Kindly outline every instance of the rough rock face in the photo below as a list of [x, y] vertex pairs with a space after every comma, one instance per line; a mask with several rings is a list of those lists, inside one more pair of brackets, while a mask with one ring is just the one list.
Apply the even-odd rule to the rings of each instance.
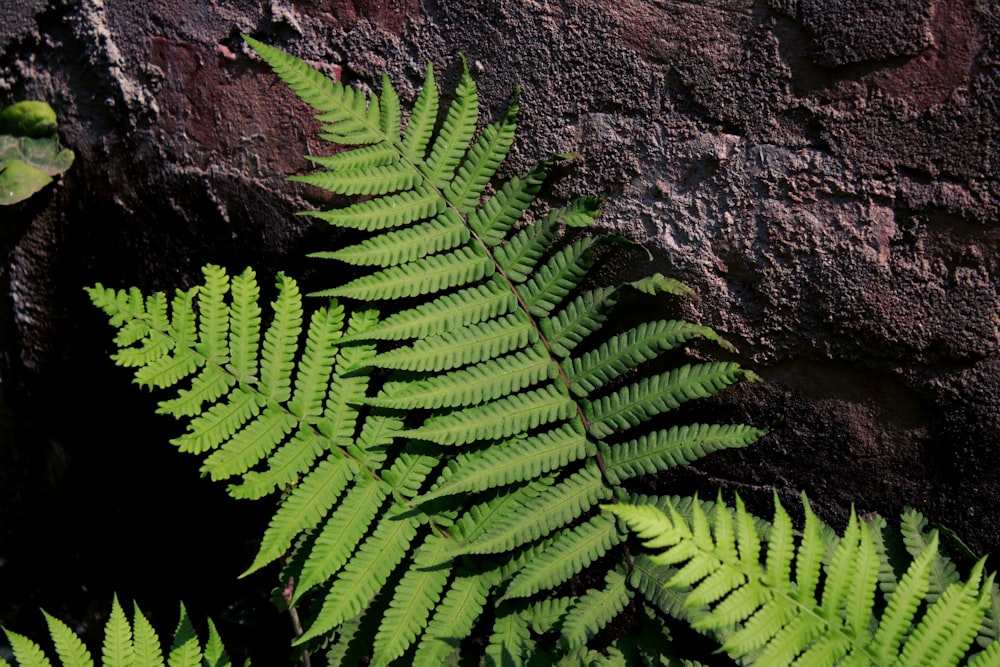
[[[1000, 188], [994, 172], [1000, 155], [1000, 16], [982, 0], [711, 0], [695, 3], [670, 0], [296, 0], [151, 0], [127, 3], [17, 0], [0, 4], [0, 103], [36, 96], [55, 105], [78, 162], [47, 201], [1, 214], [21, 226], [8, 262], [14, 327], [5, 342], [19, 438], [1, 458], [0, 499], [19, 517], [43, 496], [54, 517], [71, 511], [52, 494], [92, 493], [85, 518], [104, 540], [122, 539], [98, 524], [107, 511], [132, 518], [150, 493], [176, 493], [174, 483], [122, 480], [134, 466], [177, 466], [172, 452], [158, 452], [173, 425], [140, 417], [150, 407], [104, 359], [108, 330], [80, 291], [93, 282], [170, 289], [190, 282], [205, 261], [269, 273], [281, 268], [309, 282], [318, 268], [300, 258], [333, 239], [291, 212], [317, 204], [281, 178], [308, 168], [301, 155], [315, 148], [312, 117], [241, 44], [241, 31], [288, 50], [347, 82], [373, 87], [387, 70], [404, 98], [413, 98], [427, 62], [437, 64], [446, 88], [455, 77], [459, 52], [472, 64], [486, 111], [499, 114], [519, 84], [524, 115], [509, 174], [550, 153], [577, 151], [588, 159], [557, 185], [560, 196], [603, 191], [610, 195], [602, 222], [651, 248], [657, 259], [625, 271], [664, 271], [686, 280], [700, 295], [684, 314], [727, 332], [764, 382], [729, 393], [714, 410], [775, 429], [753, 449], [719, 455], [662, 483], [680, 492], [723, 484], [767, 512], [772, 487], [788, 502], [804, 490], [826, 519], [842, 521], [850, 506], [895, 517], [906, 504], [953, 528], [977, 551], [1000, 546], [995, 518], [1000, 508]], [[9, 519], [0, 539], [18, 540], [20, 523]], [[223, 507], [216, 490], [198, 490], [210, 502]], [[100, 478], [102, 465], [121, 469], [113, 476]]]

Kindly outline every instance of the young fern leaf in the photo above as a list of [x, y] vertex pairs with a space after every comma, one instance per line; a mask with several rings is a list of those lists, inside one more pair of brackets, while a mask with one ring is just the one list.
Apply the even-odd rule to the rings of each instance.
[[[854, 516], [832, 550], [822, 549], [819, 523], [807, 502], [803, 504], [807, 522], [796, 547], [788, 516], [775, 497], [775, 520], [767, 536], [760, 534], [738, 497], [734, 514], [719, 502], [710, 511], [695, 506], [692, 516], [684, 517], [670, 504], [666, 513], [653, 505], [608, 504], [604, 509], [622, 518], [652, 549], [666, 549], [650, 557], [653, 562], [674, 567], [665, 586], [680, 590], [686, 607], [699, 611], [694, 625], [723, 637], [723, 649], [736, 659], [759, 665], [822, 665], [845, 664], [917, 666], [957, 665], [967, 658], [988, 606], [993, 576], [984, 576], [982, 559], [975, 564], [965, 582], [951, 582], [933, 603], [927, 597], [933, 563], [940, 557], [936, 532], [927, 537], [917, 529], [924, 546], [906, 568], [896, 587], [877, 604], [880, 559], [886, 553], [874, 547], [875, 526]], [[969, 665], [994, 659], [996, 648], [975, 655]], [[767, 554], [762, 564], [758, 543], [767, 542]]]
[[[308, 215], [364, 236], [352, 246], [315, 255], [360, 267], [356, 279], [320, 290], [318, 296], [339, 298], [307, 317], [294, 281], [280, 276], [277, 297], [268, 314], [258, 305], [259, 293], [251, 272], [231, 278], [218, 267], [206, 267], [205, 285], [169, 299], [95, 287], [90, 296], [118, 329], [116, 363], [136, 369], [149, 385], [172, 392], [160, 409], [188, 422], [187, 432], [174, 441], [179, 449], [204, 456], [203, 472], [228, 483], [231, 496], [246, 499], [281, 494], [249, 573], [288, 554], [281, 575], [283, 587], [294, 581], [290, 602], [303, 605], [301, 646], [318, 647], [343, 634], [330, 655], [355, 663], [363, 645], [376, 665], [439, 664], [468, 642], [473, 627], [493, 627], [488, 653], [501, 663], [530, 649], [563, 660], [622, 661], [621, 650], [594, 651], [586, 644], [637, 592], [655, 605], [662, 595], [629, 571], [625, 527], [598, 516], [598, 503], [630, 500], [620, 481], [684, 464], [716, 450], [747, 445], [762, 433], [759, 429], [706, 425], [657, 431], [648, 422], [692, 399], [755, 376], [732, 363], [693, 363], [657, 376], [648, 366], [697, 337], [726, 344], [709, 328], [661, 320], [606, 334], [601, 331], [625, 286], [590, 287], [591, 249], [601, 236], [578, 229], [593, 225], [602, 200], [588, 196], [541, 214], [531, 210], [556, 159], [540, 161], [529, 173], [494, 184], [494, 175], [513, 145], [517, 104], [477, 134], [479, 97], [463, 60], [457, 89], [443, 111], [432, 67], [404, 126], [398, 97], [386, 80], [379, 98], [330, 81], [296, 58], [247, 37], [250, 45], [319, 116], [323, 137], [343, 148], [333, 156], [310, 158], [319, 171], [295, 179], [340, 195], [365, 194], [364, 202]], [[563, 612], [573, 623], [527, 624], [523, 612], [554, 587], [577, 575], [609, 583], [606, 591], [568, 599]], [[650, 294], [684, 292], [677, 282], [655, 275], [627, 286]]]
[[[180, 618], [171, 643], [167, 663], [163, 657], [165, 645], [161, 645], [157, 634], [137, 605], [134, 606], [133, 623], [129, 621], [116, 595], [112, 602], [111, 614], [106, 625], [100, 663], [103, 667], [175, 667], [230, 667], [231, 663], [213, 623], [209, 620], [209, 640], [203, 647], [184, 607], [180, 604]], [[93, 656], [75, 632], [64, 623], [43, 611], [58, 662], [52, 663], [41, 647], [30, 639], [9, 630], [4, 630], [12, 648], [15, 667], [85, 667], [93, 667], [95, 663]], [[0, 666], [10, 666], [1, 657]]]

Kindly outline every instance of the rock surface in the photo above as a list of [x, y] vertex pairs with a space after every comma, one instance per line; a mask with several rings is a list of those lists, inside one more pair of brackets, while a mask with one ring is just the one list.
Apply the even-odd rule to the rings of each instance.
[[[460, 52], [474, 69], [486, 113], [499, 114], [520, 84], [523, 116], [509, 175], [552, 153], [577, 151], [587, 159], [557, 185], [560, 197], [598, 191], [610, 194], [602, 223], [651, 248], [656, 259], [625, 271], [662, 271], [686, 280], [700, 295], [684, 314], [726, 332], [764, 382], [729, 393], [715, 409], [775, 429], [751, 449], [718, 455], [663, 482], [679, 492], [719, 485], [739, 491], [765, 513], [774, 487], [790, 503], [804, 490], [826, 519], [843, 522], [850, 506], [894, 518], [906, 504], [951, 527], [977, 552], [997, 549], [1000, 496], [1000, 187], [994, 172], [1000, 156], [1000, 16], [981, 0], [706, 0], [528, 0], [270, 0], [152, 0], [130, 3], [15, 0], [0, 6], [0, 105], [28, 96], [48, 100], [59, 114], [64, 142], [77, 152], [77, 163], [42, 205], [9, 213], [22, 227], [8, 261], [15, 336], [6, 341], [21, 435], [14, 452], [3, 455], [0, 501], [18, 517], [42, 497], [54, 515], [72, 510], [50, 498], [57, 488], [93, 490], [81, 478], [110, 466], [86, 520], [136, 515], [122, 489], [143, 499], [175, 488], [121, 481], [135, 465], [148, 465], [173, 425], [136, 417], [149, 407], [106, 361], [107, 329], [80, 289], [95, 282], [167, 289], [190, 283], [206, 261], [315, 279], [316, 268], [300, 258], [332, 239], [292, 212], [317, 204], [282, 178], [308, 169], [300, 155], [316, 147], [311, 116], [241, 44], [241, 31], [288, 50], [346, 82], [375, 87], [386, 70], [404, 99], [413, 99], [428, 61], [436, 63], [446, 89], [455, 79]], [[9, 518], [0, 540], [21, 540], [24, 524]], [[100, 530], [102, 539], [121, 541], [121, 532]], [[155, 521], [178, 522], [165, 510]], [[162, 465], [177, 467], [168, 451]]]

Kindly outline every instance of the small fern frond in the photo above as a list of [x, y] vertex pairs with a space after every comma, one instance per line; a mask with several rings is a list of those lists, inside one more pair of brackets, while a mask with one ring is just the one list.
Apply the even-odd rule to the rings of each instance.
[[[739, 501], [734, 514], [718, 502], [709, 513], [696, 507], [689, 519], [669, 505], [667, 514], [654, 506], [606, 505], [604, 509], [621, 517], [651, 548], [667, 550], [650, 557], [662, 565], [682, 566], [670, 573], [666, 586], [680, 590], [686, 605], [700, 610], [694, 625], [723, 636], [723, 649], [735, 658], [761, 665], [821, 664], [936, 665], [956, 665], [966, 658], [989, 604], [992, 576], [984, 577], [982, 560], [974, 566], [966, 581], [951, 583], [933, 604], [926, 598], [932, 563], [938, 558], [936, 535], [932, 534], [926, 546], [908, 566], [895, 588], [881, 602], [877, 601], [881, 550], [874, 548], [874, 526], [852, 517], [833, 550], [823, 549], [818, 520], [805, 503], [806, 524], [793, 558], [794, 535], [787, 514], [775, 498], [776, 518], [765, 539]], [[757, 541], [767, 540], [766, 556], [762, 564]], [[794, 559], [796, 582], [790, 579]], [[821, 559], [824, 573], [817, 572]]]
[[[164, 667], [164, 651], [156, 632], [138, 607], [134, 606], [133, 622], [129, 621], [116, 595], [112, 602], [112, 607], [104, 632], [100, 664], [104, 667]], [[167, 663], [172, 667], [230, 667], [231, 662], [213, 625], [209, 620], [209, 640], [204, 650], [182, 603], [180, 607], [180, 620], [174, 634]], [[93, 656], [75, 632], [64, 623], [42, 611], [60, 667], [91, 667], [95, 664]], [[5, 633], [11, 645], [15, 667], [53, 667], [41, 646], [31, 640], [5, 628]], [[9, 665], [1, 657], [0, 665]]]

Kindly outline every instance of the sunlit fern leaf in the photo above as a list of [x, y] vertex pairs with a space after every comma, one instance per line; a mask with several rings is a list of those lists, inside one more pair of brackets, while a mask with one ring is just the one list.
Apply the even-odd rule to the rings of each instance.
[[516, 102], [508, 108], [503, 122], [491, 124], [482, 130], [476, 143], [470, 150], [464, 162], [460, 165], [455, 178], [446, 187], [444, 196], [461, 214], [469, 214], [476, 210], [482, 196], [499, 166], [509, 151], [513, 143], [518, 107]]
[[[133, 603], [133, 644], [135, 660], [135, 664], [139, 665], [160, 666], [164, 664], [162, 647], [158, 636], [152, 625], [143, 614], [136, 603]], [[185, 611], [182, 605], [180, 614], [184, 615]], [[221, 640], [216, 637], [221, 648]]]
[[[394, 228], [404, 228], [417, 221], [435, 217], [445, 211], [445, 203], [433, 189], [428, 187], [417, 188], [379, 198], [362, 201], [343, 208], [320, 211], [310, 211], [303, 214], [325, 221], [334, 226], [372, 232]], [[311, 253], [310, 257], [338, 259], [337, 251]]]
[[642, 363], [655, 358], [664, 352], [674, 349], [695, 338], [702, 337], [714, 340], [719, 337], [710, 328], [683, 321], [671, 320], [659, 320], [643, 323], [610, 338], [597, 349], [586, 352], [578, 357], [569, 359], [567, 373], [573, 392], [584, 397], [606, 383]]
[[378, 513], [387, 494], [387, 489], [367, 476], [361, 476], [324, 524], [318, 535], [300, 574], [295, 594], [300, 596], [315, 586], [326, 581], [349, 560], [356, 546], [361, 540], [373, 519]]
[[434, 76], [433, 65], [429, 63], [422, 88], [413, 106], [403, 139], [401, 149], [403, 158], [411, 162], [423, 162], [428, 144], [431, 139], [438, 112], [439, 95]]
[[478, 97], [475, 84], [470, 75], [463, 59], [463, 71], [454, 92], [454, 101], [450, 105], [436, 137], [424, 170], [424, 176], [437, 188], [444, 189], [452, 182], [455, 170], [465, 154], [477, 130], [478, 114]]
[[102, 665], [128, 665], [132, 663], [134, 658], [134, 649], [132, 631], [123, 609], [115, 596], [112, 607], [105, 629], [104, 640], [102, 644]]
[[[129, 621], [116, 595], [112, 601], [111, 613], [105, 626], [100, 663], [104, 667], [164, 667], [164, 647], [156, 632], [138, 607], [134, 606], [133, 622]], [[185, 609], [181, 604], [179, 623], [175, 631], [168, 663], [172, 667], [230, 667], [231, 663], [213, 625], [209, 620], [210, 638], [204, 652]], [[43, 612], [58, 662], [60, 667], [92, 667], [95, 663], [90, 651], [73, 630], [63, 622]], [[5, 633], [13, 651], [14, 667], [52, 667], [52, 663], [40, 646], [33, 641], [6, 628]], [[0, 665], [10, 665], [1, 658]]]
[[353, 475], [350, 464], [345, 457], [333, 455], [321, 462], [290, 492], [272, 519], [263, 536], [257, 556], [243, 576], [251, 573], [280, 557], [290, 546], [295, 536], [318, 525], [343, 492]]
[[488, 360], [528, 346], [537, 340], [537, 332], [530, 321], [514, 313], [496, 319], [455, 329], [443, 334], [421, 338], [411, 346], [395, 348], [377, 356], [371, 361], [372, 365], [385, 368], [425, 372], [438, 372]]
[[[926, 599], [932, 564], [937, 556], [937, 535], [932, 533], [927, 545], [907, 566], [896, 587], [877, 605], [880, 550], [873, 547], [873, 526], [852, 517], [833, 551], [823, 550], [817, 518], [805, 503], [806, 525], [795, 550], [789, 519], [776, 499], [776, 518], [768, 534], [765, 561], [761, 564], [759, 548], [743, 546], [765, 539], [738, 499], [734, 516], [718, 502], [710, 513], [696, 508], [690, 518], [683, 517], [670, 505], [667, 514], [653, 506], [607, 505], [603, 508], [623, 518], [652, 549], [667, 549], [651, 557], [664, 565], [682, 566], [670, 572], [667, 587], [679, 587], [686, 606], [698, 608], [703, 614], [693, 625], [721, 634], [724, 650], [735, 658], [762, 665], [825, 664], [934, 665], [956, 665], [965, 658], [980, 627], [989, 598], [992, 575], [984, 578], [982, 560], [975, 565], [965, 582], [950, 583], [934, 603]], [[793, 548], [796, 581], [790, 579]], [[815, 564], [822, 559], [823, 577]]]
[[[89, 652], [78, 635], [63, 622], [43, 611], [44, 616], [49, 633], [52, 639], [56, 654], [63, 665], [77, 665], [81, 667], [93, 665], [93, 660]], [[143, 664], [152, 664], [145, 661]]]
[[412, 339], [422, 339], [430, 336], [443, 334], [454, 329], [492, 320], [511, 312], [517, 307], [516, 297], [506, 287], [501, 278], [495, 274], [493, 279], [483, 284], [439, 296], [418, 306], [401, 311], [387, 317], [365, 335], [365, 339], [389, 340]]
[[582, 238], [556, 253], [543, 265], [537, 268], [533, 275], [519, 291], [530, 313], [538, 317], [547, 316], [584, 277], [594, 263], [590, 250], [594, 240], [588, 238]]
[[419, 258], [405, 264], [389, 267], [378, 272], [358, 278], [340, 287], [318, 292], [317, 296], [344, 297], [368, 301], [405, 298], [437, 293], [444, 290], [488, 277], [494, 270], [494, 266], [487, 256], [470, 247], [460, 247], [449, 252]]
[[584, 292], [566, 304], [552, 317], [541, 320], [542, 330], [555, 357], [564, 358], [570, 355], [572, 351], [584, 338], [598, 330], [606, 320], [609, 313], [617, 301], [619, 293], [617, 288], [602, 287]]
[[541, 389], [534, 389], [514, 394], [475, 406], [447, 412], [430, 418], [421, 427], [403, 432], [406, 436], [448, 445], [463, 445], [479, 440], [499, 439], [529, 431], [567, 418], [576, 413], [576, 405], [553, 384]]
[[467, 553], [496, 553], [509, 550], [518, 545], [533, 541], [557, 528], [567, 524], [591, 507], [608, 498], [611, 494], [603, 484], [595, 465], [585, 467], [557, 484], [549, 486], [536, 496], [513, 508], [508, 512], [499, 516], [491, 525], [485, 528], [484, 534], [474, 541], [466, 543], [463, 551]]

